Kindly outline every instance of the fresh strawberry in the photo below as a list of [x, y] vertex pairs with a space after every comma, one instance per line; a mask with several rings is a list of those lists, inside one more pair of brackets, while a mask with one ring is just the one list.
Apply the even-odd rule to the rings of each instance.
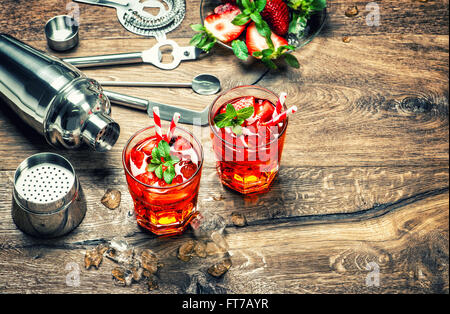
[[287, 34], [289, 27], [289, 13], [287, 5], [283, 0], [268, 0], [266, 5], [264, 9], [261, 13], [262, 18], [268, 23], [272, 31], [278, 35], [283, 36]]
[[[260, 52], [265, 49], [269, 48], [267, 44], [266, 39], [262, 36], [261, 36], [257, 30], [255, 23], [253, 23], [247, 28], [246, 39], [246, 43], [248, 51], [251, 56], [256, 51]], [[272, 32], [271, 38], [274, 45], [275, 49], [282, 46], [289, 45], [286, 39]], [[257, 57], [260, 58], [262, 57]]]
[[253, 116], [252, 119], [258, 120], [262, 122], [265, 122], [271, 119], [272, 115], [274, 111], [274, 107], [270, 101], [265, 100], [261, 102], [263, 103], [259, 103], [255, 105], [255, 111]]
[[204, 26], [209, 33], [214, 37], [219, 40], [225, 43], [229, 42], [239, 37], [244, 30], [246, 25], [237, 26], [231, 23], [236, 16], [241, 13], [240, 9], [236, 6], [228, 3], [217, 7], [214, 11], [215, 13], [210, 15], [205, 18], [204, 22]]
[[244, 108], [250, 107], [255, 105], [255, 97], [251, 96], [248, 96], [240, 98], [234, 102], [231, 103], [235, 109], [237, 111]]

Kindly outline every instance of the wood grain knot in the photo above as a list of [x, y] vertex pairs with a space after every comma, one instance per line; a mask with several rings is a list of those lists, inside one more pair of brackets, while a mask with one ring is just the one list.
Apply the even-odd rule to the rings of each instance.
[[448, 96], [432, 94], [416, 95], [410, 95], [397, 98], [387, 98], [381, 95], [360, 97], [351, 108], [351, 111], [365, 112], [374, 115], [380, 115], [387, 114], [391, 115], [396, 113], [399, 115], [427, 121], [430, 120], [439, 120], [444, 121], [448, 126], [448, 116], [449, 112], [448, 107]]

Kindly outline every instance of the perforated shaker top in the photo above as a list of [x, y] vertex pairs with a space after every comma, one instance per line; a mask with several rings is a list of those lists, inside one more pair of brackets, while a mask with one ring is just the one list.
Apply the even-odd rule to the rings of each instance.
[[24, 169], [17, 179], [15, 188], [21, 197], [28, 202], [39, 204], [45, 204], [54, 202], [64, 198], [71, 190], [74, 185], [75, 178], [73, 173], [62, 166], [50, 163], [44, 163]]

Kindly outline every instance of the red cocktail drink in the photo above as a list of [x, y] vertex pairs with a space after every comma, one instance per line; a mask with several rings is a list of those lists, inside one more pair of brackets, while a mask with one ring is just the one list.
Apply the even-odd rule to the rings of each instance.
[[170, 140], [165, 137], [163, 141], [159, 140], [155, 133], [155, 127], [149, 127], [138, 132], [130, 139], [123, 151], [123, 164], [130, 194], [133, 198], [137, 223], [141, 226], [159, 235], [176, 234], [182, 233], [195, 215], [203, 160], [203, 153], [201, 145], [192, 134], [181, 128], [175, 128], [173, 136]]
[[[276, 114], [275, 110], [278, 97], [273, 93], [263, 88], [255, 86], [243, 86], [229, 90], [218, 97], [210, 108], [209, 116], [214, 153], [217, 161], [216, 165], [221, 182], [226, 186], [243, 194], [267, 191], [277, 174], [279, 169], [288, 121], [287, 118], [274, 125], [267, 124]], [[284, 105], [283, 111], [287, 109]]]

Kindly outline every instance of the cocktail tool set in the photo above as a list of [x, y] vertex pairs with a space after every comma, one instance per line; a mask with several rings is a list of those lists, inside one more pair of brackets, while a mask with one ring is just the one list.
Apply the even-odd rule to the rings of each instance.
[[[202, 115], [197, 112], [168, 105], [154, 103], [126, 95], [104, 91], [98, 82], [85, 76], [78, 68], [133, 63], [149, 63], [161, 69], [168, 70], [176, 68], [182, 61], [198, 59], [204, 53], [193, 46], [181, 47], [174, 41], [166, 39], [166, 34], [174, 29], [183, 21], [186, 9], [184, 0], [149, 0], [145, 1], [133, 0], [110, 1], [102, 0], [75, 0], [78, 2], [115, 7], [119, 21], [127, 30], [136, 34], [157, 38], [157, 44], [143, 52], [60, 59], [49, 54], [38, 50], [6, 34], [0, 34], [0, 98], [27, 124], [44, 136], [49, 144], [59, 148], [76, 149], [85, 144], [95, 151], [109, 151], [119, 137], [120, 127], [111, 117], [111, 100], [121, 104], [147, 110], [152, 117], [151, 106], [158, 105], [161, 110], [161, 118], [170, 120], [175, 111], [181, 112], [184, 118], [180, 122], [200, 121], [200, 124], [207, 124], [207, 110]], [[33, 236], [49, 238], [64, 235], [78, 226], [84, 218], [86, 206], [81, 186], [70, 162], [63, 157], [53, 153], [41, 153], [29, 157], [18, 166], [14, 179], [12, 217], [19, 229]], [[54, 16], [46, 23], [44, 31], [49, 48], [58, 51], [64, 51], [74, 48], [78, 43], [78, 23], [72, 16]], [[220, 91], [220, 83], [216, 77], [201, 74], [190, 83], [160, 84], [166, 86], [190, 87], [199, 94], [210, 94]], [[162, 63], [161, 47], [166, 46], [172, 49], [173, 62]], [[155, 16], [145, 10], [149, 8], [160, 10]]]

